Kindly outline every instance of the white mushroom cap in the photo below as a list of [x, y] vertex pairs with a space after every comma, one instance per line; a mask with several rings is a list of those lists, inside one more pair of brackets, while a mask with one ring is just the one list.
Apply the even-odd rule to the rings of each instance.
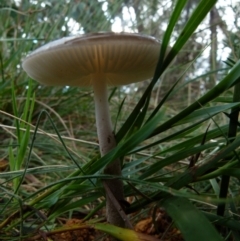
[[154, 38], [138, 34], [124, 33], [97, 33], [95, 34], [89, 34], [71, 37], [66, 37], [49, 43], [32, 52], [23, 62], [23, 69], [27, 72], [29, 76], [43, 84], [54, 86], [90, 86], [92, 83], [92, 78], [99, 75], [105, 79], [107, 85], [114, 86], [123, 85], [148, 79], [152, 77], [159, 57], [160, 43]]

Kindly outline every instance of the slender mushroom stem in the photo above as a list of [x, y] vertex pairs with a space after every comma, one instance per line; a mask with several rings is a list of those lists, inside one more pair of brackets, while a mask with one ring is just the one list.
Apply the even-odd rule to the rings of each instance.
[[116, 146], [116, 143], [113, 131], [111, 119], [109, 112], [108, 96], [107, 89], [106, 81], [104, 81], [104, 76], [98, 74], [98, 75], [94, 76], [93, 79], [93, 87], [94, 93], [95, 109], [96, 121], [97, 131], [100, 149], [101, 155], [103, 156]]
[[[95, 106], [96, 118], [96, 123], [98, 136], [101, 155], [103, 156], [116, 146], [116, 142], [112, 127], [111, 118], [109, 112], [108, 97], [107, 90], [107, 86], [104, 75], [97, 74], [92, 77], [93, 86]], [[115, 206], [112, 202], [108, 195], [106, 195], [106, 199], [107, 217], [108, 222], [117, 226], [124, 227], [125, 225], [124, 221], [121, 217], [118, 210], [116, 210]], [[109, 179], [104, 181], [110, 189], [112, 193], [118, 202], [124, 201], [123, 182], [119, 179]], [[110, 175], [121, 176], [121, 160], [117, 159], [114, 161], [105, 168], [104, 173]]]

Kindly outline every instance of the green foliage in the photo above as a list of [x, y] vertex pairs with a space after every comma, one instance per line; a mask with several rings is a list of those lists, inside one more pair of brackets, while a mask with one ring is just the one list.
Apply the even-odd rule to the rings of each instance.
[[[126, 209], [127, 213], [151, 209], [153, 205], [164, 207], [184, 236], [184, 240], [231, 240], [219, 227], [217, 232], [214, 223], [225, 228], [236, 237], [240, 226], [235, 216], [239, 203], [239, 198], [237, 189], [239, 176], [239, 148], [240, 143], [238, 117], [228, 125], [231, 112], [239, 109], [238, 91], [240, 76], [240, 62], [228, 58], [228, 67], [223, 69], [224, 75], [213, 88], [207, 90], [184, 108], [172, 108], [170, 100], [189, 85], [197, 81], [199, 76], [187, 79], [190, 68], [174, 66], [181, 74], [174, 83], [170, 82], [163, 96], [153, 104], [159, 82], [164, 80], [164, 76], [173, 70], [171, 64], [181, 53], [213, 6], [217, 1], [200, 1], [197, 6], [193, 5], [192, 13], [187, 22], [183, 24], [188, 1], [175, 1], [171, 7], [166, 31], [163, 35], [158, 64], [153, 78], [149, 84], [144, 86], [145, 92], [133, 92], [128, 96], [123, 88], [113, 89], [109, 99], [115, 120], [116, 137], [119, 145], [100, 159], [95, 129], [92, 91], [88, 89], [66, 88], [57, 88], [41, 86], [28, 78], [20, 66], [21, 60], [29, 52], [45, 42], [70, 34], [72, 30], [69, 19], [79, 26], [80, 32], [110, 31], [114, 18], [122, 16], [122, 10], [130, 4], [136, 12], [149, 6], [149, 10], [136, 17], [135, 31], [143, 28], [142, 33], [153, 33], [153, 25], [162, 33], [160, 22], [161, 18], [157, 14], [160, 1], [129, 2], [123, 1], [60, 1], [38, 1], [20, 1], [19, 5], [13, 1], [3, 1], [0, 5], [1, 34], [0, 49], [1, 136], [1, 160], [8, 160], [9, 168], [0, 172], [1, 211], [0, 224], [0, 235], [6, 240], [17, 240], [27, 236], [31, 236], [39, 229], [44, 230], [55, 225], [58, 217], [72, 218], [75, 212], [85, 213], [84, 220], [93, 219], [95, 214], [104, 207], [104, 191], [101, 180], [114, 178], [102, 173], [103, 168], [117, 158], [123, 159], [123, 179], [126, 197], [131, 197], [133, 201]], [[232, 177], [227, 190], [231, 192], [232, 200], [224, 196], [218, 198], [221, 188], [219, 181], [222, 175]], [[225, 217], [215, 216], [216, 210], [209, 211], [209, 207], [223, 204], [228, 206]], [[200, 78], [207, 77], [218, 70], [204, 70]], [[155, 20], [146, 19], [148, 13], [157, 16]], [[108, 3], [107, 11], [102, 10], [104, 3]], [[169, 48], [171, 40], [175, 40], [173, 46]], [[194, 60], [202, 57], [200, 53]], [[236, 89], [233, 97], [232, 88]], [[195, 63], [187, 63], [189, 67]], [[235, 133], [228, 135], [231, 130]]]
[[[28, 146], [30, 134], [30, 125], [27, 123], [31, 123], [32, 115], [34, 107], [34, 102], [35, 96], [32, 92], [32, 85], [30, 80], [28, 86], [27, 84], [28, 90], [26, 100], [24, 107], [22, 116], [19, 116], [16, 99], [14, 91], [14, 86], [12, 83], [12, 92], [13, 110], [14, 116], [18, 119], [16, 119], [14, 124], [16, 127], [17, 147], [19, 148], [16, 150], [17, 154], [15, 155], [13, 154], [13, 150], [12, 146], [9, 146], [9, 161], [10, 171], [17, 171], [23, 168], [24, 159], [27, 153]], [[15, 178], [13, 181], [13, 186], [15, 194], [16, 193], [20, 187], [21, 183], [19, 178]], [[23, 180], [24, 176], [24, 174], [21, 179], [21, 181]]]
[[207, 234], [208, 236], [212, 240], [222, 240], [217, 233], [217, 232], [209, 222], [208, 222], [206, 217], [192, 205], [189, 201], [184, 198], [178, 197], [166, 197], [161, 203], [166, 210], [171, 216], [175, 221], [177, 226], [179, 227], [182, 232], [184, 237], [187, 237], [187, 240], [191, 241], [196, 240], [200, 241], [207, 238]]

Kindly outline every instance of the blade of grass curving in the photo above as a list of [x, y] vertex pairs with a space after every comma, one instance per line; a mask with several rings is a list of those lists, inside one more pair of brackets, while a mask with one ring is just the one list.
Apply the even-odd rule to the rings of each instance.
[[[27, 172], [27, 168], [29, 164], [31, 156], [31, 150], [33, 149], [34, 143], [36, 136], [39, 124], [40, 124], [40, 120], [43, 114], [46, 114], [49, 118], [63, 146], [69, 155], [72, 160], [75, 161], [71, 154], [67, 148], [60, 135], [58, 132], [56, 127], [52, 121], [50, 117], [46, 111], [42, 111], [39, 115], [38, 118], [34, 132], [33, 137], [33, 139], [30, 146], [30, 149], [26, 164], [26, 166], [21, 176], [21, 180], [23, 180]], [[61, 183], [58, 185], [53, 185], [53, 188], [48, 190], [44, 193], [38, 197], [29, 202], [29, 204], [27, 204], [31, 206], [36, 204], [43, 200], [47, 197], [51, 195], [53, 196], [48, 200], [47, 204], [51, 203], [56, 202], [62, 190], [60, 189], [64, 186], [67, 186], [63, 184], [65, 183]], [[70, 176], [78, 175], [82, 172], [83, 174], [83, 171], [79, 165], [77, 164], [79, 163], [74, 163], [78, 166], [79, 170], [74, 172], [75, 173], [70, 174]], [[35, 194], [34, 192], [34, 196], [36, 195], [40, 192], [36, 192]], [[31, 194], [30, 196], [27, 198], [31, 198]], [[2, 223], [0, 226], [1, 228], [1, 225], [5, 225]], [[90, 182], [92, 182], [90, 178]], [[91, 184], [95, 185], [94, 183]], [[50, 200], [51, 198], [51, 202]]]
[[[239, 107], [237, 106], [233, 107], [232, 107], [231, 113], [230, 116], [229, 129], [228, 134], [229, 142], [232, 142], [236, 136], [237, 135], [238, 121], [239, 111]], [[228, 193], [229, 182], [230, 180], [230, 176], [226, 175], [223, 175], [221, 180], [220, 189], [219, 198], [226, 198]], [[234, 86], [233, 102], [240, 101], [240, 85], [239, 83]], [[225, 211], [225, 203], [221, 203], [223, 204], [219, 204], [217, 208], [217, 213], [219, 216], [223, 216]], [[225, 161], [229, 161], [227, 158]]]
[[64, 187], [72, 181], [79, 179], [80, 180], [86, 180], [90, 178], [108, 178], [108, 176], [104, 175], [85, 175], [83, 176], [67, 177], [63, 179], [55, 181], [54, 183], [51, 183], [46, 186], [42, 188], [41, 188], [34, 193], [28, 196], [23, 200], [25, 201], [30, 200], [27, 204], [31, 206], [36, 205], [47, 197], [54, 193], [54, 192], [59, 190]]
[[[13, 112], [15, 116], [19, 117], [19, 115], [18, 111], [16, 98], [15, 93], [14, 83], [13, 80], [11, 84], [12, 94], [12, 104]], [[16, 119], [15, 121], [17, 136], [20, 141], [21, 139], [20, 124], [18, 120]]]
[[144, 146], [138, 147], [134, 149], [130, 152], [127, 154], [131, 154], [136, 153], [149, 148], [157, 145], [164, 142], [168, 142], [175, 139], [181, 138], [186, 136], [186, 134], [190, 133], [198, 129], [202, 123], [202, 121], [195, 123], [194, 124], [172, 134], [166, 137], [156, 141], [150, 144]]
[[[200, 75], [199, 75], [196, 77], [184, 82], [184, 83], [180, 84], [182, 85], [180, 86], [173, 91], [171, 95], [175, 95], [176, 94], [182, 89], [191, 83], [193, 83], [197, 81], [199, 78], [199, 80], [204, 79], [210, 75], [213, 74], [217, 74], [221, 71], [223, 71], [225, 73], [231, 68], [219, 68], [219, 69], [211, 71], [209, 71]], [[202, 51], [200, 52], [202, 53], [198, 55], [193, 61], [195, 60], [195, 62], [200, 55], [204, 52]], [[231, 101], [232, 103], [232, 100]]]
[[136, 117], [134, 121], [126, 134], [124, 139], [126, 139], [135, 133], [142, 125], [144, 121], [145, 117], [147, 113], [148, 108], [150, 99], [150, 97], [149, 95], [146, 99], [146, 101], [142, 108]]
[[130, 229], [124, 228], [126, 229], [122, 228], [109, 224], [103, 223], [94, 223], [96, 224], [92, 224], [91, 226], [98, 230], [106, 233], [110, 235], [118, 240], [123, 241], [160, 241], [159, 239], [153, 236], [146, 234], [140, 233]]
[[[22, 200], [17, 194], [9, 192], [8, 190], [0, 185], [0, 189], [2, 189], [4, 191], [5, 195], [9, 195], [10, 197], [10, 198], [6, 204], [1, 210], [1, 213], [4, 213], [4, 211], [11, 202], [12, 200], [16, 199], [19, 207], [18, 210], [18, 214], [19, 212], [18, 218], [20, 215], [20, 234], [22, 234], [23, 230], [23, 204]], [[8, 219], [10, 218], [10, 214], [8, 214], [8, 218], [4, 219], [2, 223], [1, 222], [3, 228], [10, 220]], [[1, 226], [0, 228], [1, 230]]]
[[[20, 144], [20, 146], [18, 154], [19, 165], [18, 170], [20, 169], [28, 148], [28, 144], [30, 137], [30, 125], [26, 125], [23, 121], [22, 123], [21, 121], [20, 126], [21, 129], [25, 127], [26, 126], [25, 130], [22, 136], [22, 139], [18, 140], [18, 141]], [[26, 102], [24, 106], [23, 116], [23, 120], [28, 121], [26, 122], [31, 123], [32, 116], [34, 108], [35, 100], [35, 94], [32, 93], [32, 84], [31, 79], [28, 84], [28, 88]], [[16, 191], [18, 191], [21, 185], [24, 180], [25, 175], [23, 175], [19, 181], [18, 186]], [[27, 167], [26, 165], [25, 170]]]
[[[33, 135], [33, 139], [31, 145], [31, 149], [33, 148], [35, 139], [36, 139], [37, 132], [39, 127], [41, 118], [43, 118], [43, 115], [46, 115], [58, 137], [61, 142], [62, 145], [65, 150], [69, 156], [70, 158], [75, 164], [79, 169], [80, 171], [84, 173], [82, 169], [78, 163], [73, 157], [69, 150], [68, 149], [57, 128], [48, 112], [46, 110], [42, 110], [39, 114], [37, 120], [35, 128]], [[29, 154], [28, 160], [30, 160], [31, 151]]]
[[117, 89], [117, 87], [114, 87], [109, 95], [108, 100], [110, 102], [112, 98], [115, 94]]
[[[121, 228], [110, 224], [98, 222], [102, 220], [97, 219], [99, 220], [95, 220], [84, 223], [83, 222], [74, 224], [74, 225], [67, 227], [59, 228], [49, 232], [44, 232], [44, 237], [45, 237], [49, 240], [50, 240], [51, 236], [58, 233], [70, 232], [71, 233], [75, 231], [75, 230], [88, 229], [93, 229], [106, 233], [120, 241], [159, 241], [161, 240], [151, 235], [146, 234], [138, 232], [135, 231], [127, 228]], [[34, 240], [39, 240], [42, 238], [43, 234], [37, 234], [34, 236]], [[101, 239], [96, 239], [99, 240]]]
[[146, 121], [147, 122], [155, 116], [158, 112], [162, 106], [166, 101], [171, 94], [174, 89], [181, 79], [181, 76], [174, 84], [162, 99], [155, 109], [153, 111], [149, 117]]
[[[31, 168], [29, 168], [26, 170], [28, 174], [48, 174], [54, 172], [52, 171], [59, 172], [67, 172], [72, 171], [76, 169], [76, 166], [74, 165], [70, 166], [62, 165], [47, 165], [45, 166], [39, 166]], [[23, 170], [19, 170], [10, 172], [12, 171], [1, 172], [0, 174], [0, 178], [15, 178], [16, 176], [20, 176], [22, 175], [24, 171]]]
[[[153, 143], [152, 144], [137, 148], [130, 152], [130, 154], [135, 153], [141, 151], [145, 149], [149, 149], [151, 147], [164, 142], [166, 143], [179, 138], [185, 138], [187, 134], [189, 134], [197, 129], [202, 123], [203, 122], [197, 123], [175, 133], [165, 138], [159, 140]], [[198, 144], [201, 140], [202, 139], [204, 134], [200, 134], [200, 135], [194, 137], [175, 145], [174, 146], [169, 148], [165, 151], [162, 151], [161, 154], [166, 153], [173, 151], [184, 149], [187, 147], [193, 146]], [[207, 139], [205, 140], [215, 139], [222, 136], [222, 133], [226, 133], [228, 129], [228, 125], [223, 125], [225, 126], [221, 126], [221, 132], [218, 127], [208, 132]]]
[[[85, 181], [88, 179], [83, 178], [81, 179], [77, 178], [75, 179], [71, 179], [75, 181], [70, 181], [70, 184], [67, 183], [66, 188], [64, 188], [64, 192], [61, 195], [58, 201], [52, 206], [51, 205], [51, 209], [49, 212], [49, 216], [53, 214], [56, 215], [59, 211], [59, 209], [63, 210], [63, 209], [68, 207], [72, 205], [72, 203], [77, 201], [79, 197], [80, 196], [81, 196], [81, 200], [83, 200], [90, 197], [91, 195], [95, 195], [95, 201], [99, 198], [103, 197], [104, 195], [103, 189], [102, 186], [94, 186], [90, 183]], [[93, 179], [98, 181], [98, 177]], [[98, 182], [98, 185], [100, 185], [100, 182]], [[79, 205], [78, 208], [80, 207]]]
[[184, 8], [187, 2], [187, 0], [178, 0], [174, 8], [173, 12], [169, 21], [168, 26], [165, 33], [163, 37], [162, 43], [160, 51], [160, 54], [158, 62], [155, 73], [153, 79], [151, 83], [152, 87], [153, 87], [156, 82], [163, 72], [163, 68], [162, 68], [164, 60], [164, 58], [168, 49], [170, 40], [173, 30], [175, 27], [180, 16], [180, 15]]
[[127, 181], [128, 184], [131, 189], [133, 189], [136, 194], [138, 194], [138, 196], [140, 196], [146, 199], [149, 199], [151, 201], [153, 200], [150, 198], [138, 189], [132, 184], [130, 183], [132, 182]]
[[228, 175], [234, 177], [239, 178], [240, 174], [240, 170], [238, 165], [236, 168], [227, 168], [223, 170], [222, 169], [222, 173], [225, 175]]
[[[81, 173], [85, 174], [83, 170], [80, 166], [75, 160], [66, 146], [64, 141], [63, 140], [51, 118], [47, 111], [43, 110], [42, 110], [39, 115], [37, 121], [35, 129], [33, 134], [33, 138], [31, 144], [29, 153], [27, 161], [25, 170], [22, 176], [23, 179], [26, 174], [26, 171], [30, 161], [31, 155], [31, 151], [33, 148], [36, 137], [37, 132], [40, 122], [41, 119], [43, 115], [46, 115], [51, 123], [61, 143], [71, 159], [75, 164], [78, 168], [79, 170], [72, 173], [70, 176], [78, 175]], [[35, 204], [38, 200], [42, 200], [44, 197], [49, 195], [59, 189], [62, 188], [61, 183], [60, 186], [56, 186], [52, 189], [47, 191], [42, 197], [41, 195], [41, 199], [37, 198], [39, 199], [32, 201], [31, 205]], [[90, 178], [89, 181], [94, 185], [95, 185], [91, 180]]]
[[232, 103], [232, 97], [230, 96], [220, 96], [216, 98], [211, 102], [217, 102], [228, 103]]
[[220, 183], [218, 183], [216, 178], [213, 178], [209, 180], [210, 183], [213, 190], [215, 194], [215, 195], [219, 195], [219, 189], [220, 191], [219, 184]]
[[233, 217], [221, 217], [215, 214], [209, 212], [203, 211], [203, 213], [208, 219], [210, 221], [214, 224], [220, 226], [226, 227], [232, 230], [240, 232], [240, 222], [236, 220], [233, 219]]
[[83, 221], [89, 220], [90, 219], [100, 210], [105, 206], [105, 202], [103, 202], [101, 203], [95, 207], [93, 208], [95, 209], [91, 209], [87, 215], [83, 218]]
[[118, 144], [118, 146], [113, 149], [108, 153], [104, 156], [89, 166], [87, 163], [86, 166], [85, 166], [87, 170], [86, 171], [84, 167], [85, 174], [90, 174], [101, 171], [105, 166], [106, 165], [120, 157], [124, 156], [133, 149], [150, 135], [155, 128], [159, 121], [162, 117], [162, 113], [159, 113], [131, 136], [127, 139]]
[[201, 53], [197, 55], [194, 60], [192, 60], [190, 64], [187, 66], [182, 74], [179, 78], [170, 89], [166, 94], [163, 99], [162, 99], [158, 105], [154, 110], [150, 116], [147, 121], [153, 117], [159, 110], [163, 104], [164, 104], [168, 97], [173, 95], [175, 93], [180, 89], [184, 87], [186, 84], [190, 84], [188, 83], [192, 81], [189, 81], [189, 82], [182, 85], [177, 89], [175, 88], [179, 82], [185, 75], [194, 62], [199, 57]]
[[228, 173], [227, 170], [229, 170], [231, 168], [237, 168], [239, 163], [239, 157], [237, 160], [233, 160], [235, 159], [234, 156], [231, 160], [229, 157], [229, 162], [224, 165], [219, 167], [215, 170], [200, 177], [196, 179], [196, 181], [200, 181], [207, 180], [218, 177], [222, 175], [226, 175], [226, 177]]
[[[216, 164], [227, 156], [237, 148], [240, 146], [240, 138], [236, 138], [232, 143], [225, 147], [209, 160], [205, 163], [199, 166], [192, 168], [187, 169], [185, 172], [178, 175], [176, 175], [172, 178], [165, 185], [169, 187], [174, 188], [174, 190], [179, 189], [193, 182], [198, 180], [198, 176], [200, 178], [202, 178], [200, 177], [213, 168], [214, 169], [216, 168]], [[151, 203], [149, 200], [143, 199], [139, 199], [137, 202], [132, 204], [130, 208], [127, 208], [127, 213], [129, 213], [134, 212]], [[159, 191], [151, 194], [151, 199], [155, 201], [156, 201], [163, 197], [163, 195], [162, 191]]]
[[118, 111], [114, 125], [114, 129], [113, 127], [114, 133], [116, 133], [116, 129], [118, 120], [119, 117], [123, 106], [125, 102], [126, 97], [124, 98], [123, 99], [118, 109]]
[[214, 87], [196, 101], [182, 111], [172, 118], [161, 125], [155, 129], [153, 133], [150, 137], [158, 134], [169, 129], [175, 124], [181, 120], [185, 118], [190, 114], [196, 110], [200, 108], [209, 102], [217, 97], [222, 93], [227, 90], [240, 81], [240, 59], [233, 68], [222, 81], [221, 81]]
[[[203, 151], [213, 147], [215, 147], [219, 144], [215, 143], [208, 143], [203, 145], [195, 147], [190, 147], [176, 153], [175, 153], [169, 157], [167, 157], [160, 161], [153, 163], [155, 164], [150, 165], [150, 167], [146, 169], [142, 175], [139, 177], [142, 179], [147, 178], [161, 170], [162, 168], [166, 166], [177, 162]], [[159, 155], [159, 153], [158, 153], [154, 155]]]
[[187, 1], [185, 0], [178, 0], [174, 9], [173, 14], [172, 14], [166, 31], [164, 35], [161, 47], [159, 51], [160, 51], [159, 58], [155, 71], [153, 78], [150, 84], [144, 93], [132, 112], [129, 116], [116, 135], [116, 139], [118, 143], [126, 134], [129, 130], [132, 125], [135, 121], [135, 119], [138, 115], [141, 110], [146, 103], [148, 98], [150, 98], [152, 90], [155, 84], [161, 75], [164, 71], [162, 67], [163, 62], [169, 43], [172, 32]]
[[[134, 118], [140, 110], [145, 102], [145, 100], [151, 93], [153, 87], [158, 79], [165, 69], [170, 63], [177, 54], [193, 33], [201, 22], [217, 1], [216, 0], [212, 1], [201, 1], [197, 8], [196, 9], [187, 23], [180, 36], [177, 40], [175, 44], [168, 54], [164, 62], [163, 63], [163, 67], [161, 63], [163, 61], [160, 59], [157, 65], [153, 80], [144, 93], [142, 97], [135, 108], [121, 128], [117, 134], [116, 137], [118, 141], [126, 134], [131, 123], [133, 122]], [[159, 128], [157, 128], [153, 135], [159, 134], [161, 125]], [[165, 130], [167, 129], [165, 128], [168, 123], [164, 125]], [[169, 37], [166, 37], [166, 41], [167, 41]], [[163, 56], [158, 57], [163, 59]], [[171, 24], [169, 28], [173, 27]], [[170, 28], [169, 33], [171, 33], [171, 29]], [[201, 108], [198, 106], [197, 104], [198, 108]]]
[[[32, 99], [31, 97], [32, 93], [32, 86], [31, 81], [29, 81], [28, 86], [27, 95], [22, 116], [22, 120], [26, 121], [24, 122], [20, 122], [19, 120], [15, 119], [17, 135], [17, 140], [19, 144], [17, 154], [15, 158], [10, 158], [10, 163], [11, 171], [20, 170], [22, 166], [24, 159], [26, 153], [28, 148], [28, 143], [30, 135], [30, 126], [25, 124], [25, 123], [26, 122], [30, 123], [31, 121], [33, 111], [34, 107], [34, 95]], [[17, 109], [17, 104], [15, 95], [15, 91], [13, 81], [12, 83], [12, 103], [15, 116], [19, 117], [19, 113]], [[21, 183], [23, 179], [22, 179], [18, 177], [13, 180], [14, 192], [17, 193], [20, 187]], [[11, 153], [12, 149], [12, 148], [8, 149]], [[25, 130], [21, 130], [26, 126]]]
[[237, 148], [240, 146], [240, 138], [237, 138], [231, 143], [220, 151], [213, 157], [205, 163], [200, 166], [193, 168], [188, 169], [185, 173], [179, 175], [172, 179], [167, 185], [172, 187], [178, 189], [188, 184], [193, 181], [198, 180], [198, 176], [200, 179], [202, 175], [203, 175], [212, 168], [216, 169], [215, 168], [217, 163], [221, 160], [222, 160]]
[[[182, 197], [184, 198], [197, 200], [207, 202], [207, 201], [216, 204], [220, 202], [226, 202], [226, 201], [230, 202], [229, 200], [225, 199], [221, 199], [221, 200], [216, 196], [209, 196], [201, 195], [198, 193], [192, 194], [194, 193], [188, 192], [187, 193], [186, 189], [182, 190], [177, 190], [173, 188], [158, 183], [154, 183], [147, 181], [138, 179], [130, 178], [125, 178], [123, 179], [127, 182], [131, 182], [133, 186], [134, 185], [139, 185], [141, 188], [141, 192], [145, 192], [144, 195], [140, 194], [139, 197], [143, 195], [143, 199], [151, 202], [156, 201], [162, 200], [162, 199], [173, 196], [176, 197]], [[148, 192], [150, 187], [152, 192]], [[140, 200], [140, 199], [136, 201], [137, 204]], [[236, 198], [237, 201], [240, 198]], [[127, 209], [129, 210], [132, 208], [129, 206], [131, 208]]]
[[147, 100], [151, 94], [151, 89], [148, 87], [139, 101], [132, 112], [131, 113], [127, 119], [121, 127], [120, 129], [116, 134], [116, 138], [117, 142], [120, 142], [123, 138], [129, 131], [129, 130], [132, 126], [132, 123], [134, 123], [144, 105], [146, 105]]
[[202, 0], [192, 14], [190, 18], [186, 24], [179, 37], [176, 41], [174, 45], [171, 49], [166, 58], [163, 64], [163, 69], [164, 69], [168, 66], [188, 40], [209, 12], [214, 5], [216, 4], [217, 0], [205, 1]]
[[51, 213], [49, 213], [48, 220], [52, 220], [69, 211], [79, 209], [79, 208], [84, 206], [85, 205], [89, 205], [89, 203], [93, 203], [95, 201], [99, 198], [99, 194], [97, 193], [98, 194], [91, 192], [93, 193], [89, 193], [89, 196], [83, 197], [80, 200], [78, 199], [70, 203], [65, 203], [67, 204], [63, 205], [57, 209], [56, 208], [55, 212], [51, 210]]
[[183, 236], [185, 241], [201, 241], [205, 240], [218, 241], [223, 241], [223, 238], [221, 237], [213, 226], [203, 214], [186, 198], [170, 196], [165, 198], [160, 202], [167, 212], [172, 218], [177, 226], [180, 230]]
[[[49, 207], [56, 203], [57, 202], [53, 199], [59, 198], [60, 195], [56, 194], [57, 192], [61, 192], [66, 189], [67, 189], [68, 185], [65, 184], [67, 184], [71, 185], [72, 181], [81, 180], [86, 181], [84, 180], [95, 179], [99, 180], [106, 179], [110, 179], [115, 178], [117, 177], [106, 175], [100, 175], [92, 174], [94, 175], [89, 175], [69, 177], [56, 181], [53, 183], [49, 184], [49, 185], [38, 190], [33, 194], [29, 195], [30, 196], [26, 197], [24, 201], [30, 200], [27, 204], [31, 206], [37, 205], [35, 206], [38, 208], [44, 208]], [[98, 188], [99, 192], [98, 193], [99, 197], [105, 195], [99, 191], [101, 191], [102, 190]], [[53, 203], [48, 203], [51, 199]]]
[[[189, 83], [194, 81], [198, 78], [202, 78], [204, 75], [203, 75], [199, 76], [196, 78], [192, 80], [185, 83], [178, 88], [177, 89], [175, 88], [178, 83], [181, 79], [186, 73], [188, 70], [196, 60], [203, 52], [208, 46], [206, 46], [191, 62], [185, 69], [181, 76], [179, 78], [167, 93], [156, 108], [155, 108], [153, 112], [149, 118], [150, 119], [154, 116], [164, 103], [166, 99], [170, 96], [171, 96], [182, 88]], [[164, 37], [167, 36], [169, 42], [170, 39], [170, 35], [167, 33], [165, 33]], [[165, 55], [165, 53], [163, 49], [161, 49], [161, 53], [164, 57]], [[208, 76], [211, 73], [207, 73], [206, 75]], [[164, 59], [162, 58], [160, 58], [160, 61]], [[217, 72], [221, 70], [218, 70], [214, 72]], [[163, 45], [162, 47], [164, 47]], [[182, 2], [183, 4], [183, 1]], [[164, 43], [164, 40], [163, 41]]]
[[204, 120], [212, 119], [212, 117], [220, 113], [228, 110], [232, 108], [239, 108], [240, 102], [236, 102], [229, 104], [221, 105], [210, 107], [204, 107], [198, 110], [196, 110], [189, 115], [185, 118], [184, 118], [175, 124], [175, 125], [179, 125], [193, 122], [199, 120]]
[[[60, 180], [50, 184], [49, 185], [38, 190], [34, 193], [35, 194], [30, 195], [23, 200], [24, 204], [31, 207], [34, 207], [35, 209], [48, 208], [52, 207], [58, 200], [62, 191], [62, 190], [66, 185], [66, 184], [70, 183], [75, 180], [81, 179], [84, 180], [88, 180], [93, 178], [98, 179], [104, 179], [113, 178], [107, 175], [86, 175], [84, 176], [79, 176], [63, 179]], [[17, 224], [20, 222], [18, 213], [19, 214], [20, 210], [18, 208], [17, 211], [10, 216], [15, 218], [11, 218], [11, 220], [7, 219], [0, 223], [0, 229], [1, 229], [6, 226], [9, 222], [13, 222], [11, 223], [13, 224], [7, 228], [11, 229]], [[21, 220], [23, 220], [28, 217], [29, 217], [30, 213], [26, 211], [23, 215], [23, 216]], [[98, 197], [102, 196], [103, 194], [98, 193]], [[16, 218], [15, 222], [11, 221]]]
[[223, 61], [227, 66], [232, 67], [235, 65], [236, 61], [231, 58], [227, 58], [227, 60], [225, 61]]
[[[201, 152], [197, 153], [197, 154], [192, 156], [189, 162], [189, 166], [187, 167], [192, 167], [196, 165], [197, 161], [198, 161], [201, 154]], [[200, 145], [204, 145], [206, 141], [208, 132], [210, 125], [210, 123], [207, 127], [207, 128], [205, 132], [201, 141]]]

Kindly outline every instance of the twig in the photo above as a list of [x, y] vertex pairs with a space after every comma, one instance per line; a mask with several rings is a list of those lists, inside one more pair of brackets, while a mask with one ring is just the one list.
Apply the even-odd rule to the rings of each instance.
[[114, 196], [112, 192], [105, 181], [103, 181], [103, 184], [106, 191], [106, 195], [108, 195], [108, 196], [112, 202], [119, 214], [122, 218], [124, 221], [127, 228], [133, 229], [133, 227], [128, 218], [126, 214], [121, 206]]

